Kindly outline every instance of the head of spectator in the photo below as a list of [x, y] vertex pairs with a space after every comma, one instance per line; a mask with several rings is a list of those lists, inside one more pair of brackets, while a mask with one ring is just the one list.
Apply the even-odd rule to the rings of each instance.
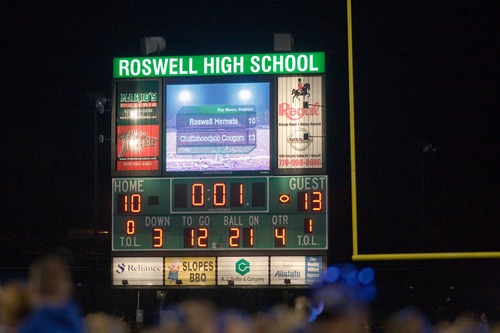
[[407, 307], [409, 308], [404, 308], [398, 311], [389, 317], [385, 327], [385, 333], [431, 333], [433, 330], [432, 326], [427, 317], [420, 311], [412, 307]]
[[214, 332], [217, 310], [214, 304], [207, 300], [186, 300], [162, 312], [160, 321], [159, 332], [164, 333], [212, 333]]
[[294, 311], [296, 316], [302, 321], [303, 321], [307, 322], [309, 318], [311, 311], [311, 303], [309, 299], [305, 296], [299, 296], [295, 299], [294, 304]]
[[307, 324], [306, 316], [303, 316], [302, 312], [298, 314], [296, 309], [290, 307], [284, 304], [278, 304], [268, 310], [257, 314], [254, 319], [253, 330], [254, 333], [296, 333], [303, 332]]
[[219, 311], [215, 323], [215, 332], [222, 333], [252, 333], [252, 322], [249, 316], [244, 311], [240, 311], [236, 309], [231, 309], [223, 311]]
[[331, 284], [322, 287], [316, 291], [311, 300], [312, 308], [311, 322], [308, 328], [308, 332], [321, 333], [325, 332], [332, 333], [338, 332], [345, 333], [365, 333], [369, 314], [368, 306], [363, 302], [348, 288], [339, 284]]
[[470, 312], [465, 312], [456, 317], [454, 321], [448, 322], [442, 322], [438, 323], [436, 331], [439, 333], [489, 333], [491, 330], [488, 322], [479, 318]]
[[31, 311], [31, 304], [26, 285], [20, 282], [9, 282], [2, 286], [0, 290], [0, 324], [6, 332], [15, 332], [19, 324]]
[[69, 267], [63, 259], [57, 256], [46, 256], [34, 262], [30, 267], [28, 275], [29, 288], [33, 302], [34, 309], [31, 313], [20, 325], [18, 331], [20, 333], [36, 332], [39, 333], [49, 332], [54, 333], [60, 332], [73, 333], [80, 333], [84, 331], [83, 317], [78, 306], [73, 302], [72, 297], [73, 287], [71, 273]]
[[73, 291], [72, 277], [70, 269], [64, 261], [63, 259], [57, 256], [47, 256], [34, 262], [30, 267], [28, 278], [30, 289], [36, 305], [40, 303], [55, 305], [63, 304], [64, 303], [71, 299]]
[[86, 333], [130, 333], [131, 330], [127, 323], [119, 317], [111, 316], [101, 312], [91, 313], [87, 314], [84, 318], [86, 329]]

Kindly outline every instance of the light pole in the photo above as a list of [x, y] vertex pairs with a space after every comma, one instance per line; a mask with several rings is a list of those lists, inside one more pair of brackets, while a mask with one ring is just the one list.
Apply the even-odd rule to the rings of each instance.
[[420, 190], [420, 243], [421, 251], [424, 252], [424, 233], [425, 211], [425, 171], [426, 165], [425, 160], [425, 156], [429, 154], [435, 153], [439, 150], [439, 146], [429, 143], [425, 143], [422, 148], [421, 155], [421, 166], [420, 164], [421, 169]]
[[93, 226], [94, 256], [94, 281], [96, 290], [94, 299], [97, 299], [99, 282], [98, 283], [97, 274], [99, 268], [98, 247], [98, 230], [99, 210], [98, 205], [99, 201], [98, 196], [98, 145], [107, 140], [103, 137], [105, 136], [99, 134], [98, 121], [98, 116], [110, 111], [109, 104], [110, 100], [101, 93], [88, 92], [87, 95], [93, 100], [95, 109], [93, 110], [94, 116], [94, 131], [93, 135], [94, 149], [94, 200], [94, 221]]

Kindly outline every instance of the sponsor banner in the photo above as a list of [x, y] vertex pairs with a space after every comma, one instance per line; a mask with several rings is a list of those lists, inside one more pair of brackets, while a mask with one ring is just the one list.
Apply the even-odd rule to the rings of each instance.
[[189, 285], [187, 286], [195, 285], [212, 286], [216, 284], [216, 257], [165, 257], [165, 285], [176, 285], [176, 281], [182, 280], [182, 285]]
[[317, 283], [321, 281], [322, 267], [322, 256], [271, 256], [271, 262], [270, 275], [271, 279], [270, 281], [271, 285], [285, 285], [285, 279], [289, 280], [291, 285], [309, 285]]
[[141, 170], [152, 171], [159, 170], [159, 162], [160, 140], [159, 125], [137, 125], [133, 126], [117, 126], [116, 171], [132, 171]]
[[324, 144], [323, 140], [325, 136], [323, 123], [322, 108], [323, 102], [322, 98], [323, 94], [322, 88], [323, 84], [321, 76], [289, 76], [278, 78], [278, 169], [319, 169], [324, 167], [324, 154], [323, 150]]
[[136, 125], [140, 124], [145, 125], [160, 124], [160, 120], [161, 110], [160, 105], [159, 80], [135, 80], [133, 81], [121, 81], [117, 82], [116, 91], [116, 119], [117, 125]]
[[113, 58], [113, 78], [119, 78], [175, 77], [180, 76], [200, 76], [223, 75], [258, 75], [281, 74], [316, 74], [325, 72], [325, 52], [306, 52], [304, 53], [282, 53], [260, 54], [217, 55], [195, 56], [173, 56], [129, 58]]
[[306, 274], [305, 279], [305, 284], [310, 285], [315, 284], [321, 282], [322, 276], [323, 267], [322, 266], [322, 257], [320, 256], [306, 256], [305, 259]]
[[242, 286], [249, 285], [269, 285], [269, 264], [267, 255], [260, 257], [218, 257], [217, 274], [217, 285], [227, 285], [231, 283]]
[[163, 258], [159, 257], [155, 258], [147, 257], [113, 257], [112, 272], [113, 286], [121, 286], [125, 285], [132, 286], [150, 286], [163, 285], [164, 270], [163, 262]]

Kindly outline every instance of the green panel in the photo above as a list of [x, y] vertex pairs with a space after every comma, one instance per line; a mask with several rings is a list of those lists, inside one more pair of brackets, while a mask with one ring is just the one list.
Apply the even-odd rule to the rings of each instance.
[[327, 217], [327, 176], [298, 176], [294, 177], [276, 176], [259, 176], [254, 177], [176, 178], [134, 178], [113, 180], [113, 251], [176, 250], [204, 250], [208, 251], [226, 249], [274, 249], [278, 250], [297, 249], [327, 249], [328, 222]]
[[198, 56], [183, 56], [151, 57], [117, 58], [113, 59], [113, 78], [142, 78], [188, 76], [213, 76], [236, 75], [305, 74], [317, 74], [325, 72], [325, 56], [323, 52], [307, 52], [303, 53], [281, 53], [259, 54], [216, 55]]

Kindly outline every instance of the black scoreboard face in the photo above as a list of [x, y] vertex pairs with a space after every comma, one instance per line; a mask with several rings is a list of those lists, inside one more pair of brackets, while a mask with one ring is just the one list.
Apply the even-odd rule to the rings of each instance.
[[[227, 285], [228, 281], [245, 285], [263, 285], [282, 284], [286, 277], [293, 284], [312, 284], [318, 281], [328, 248], [328, 178], [325, 174], [324, 67], [324, 53], [291, 54], [134, 58], [116, 60], [112, 136], [112, 229], [113, 285], [120, 285], [123, 279], [130, 285], [169, 285], [180, 279], [184, 285]], [[171, 65], [169, 75], [151, 75], [156, 71]], [[241, 71], [239, 76], [223, 75], [230, 65], [233, 71]], [[262, 64], [262, 70], [255, 72], [256, 64]]]

